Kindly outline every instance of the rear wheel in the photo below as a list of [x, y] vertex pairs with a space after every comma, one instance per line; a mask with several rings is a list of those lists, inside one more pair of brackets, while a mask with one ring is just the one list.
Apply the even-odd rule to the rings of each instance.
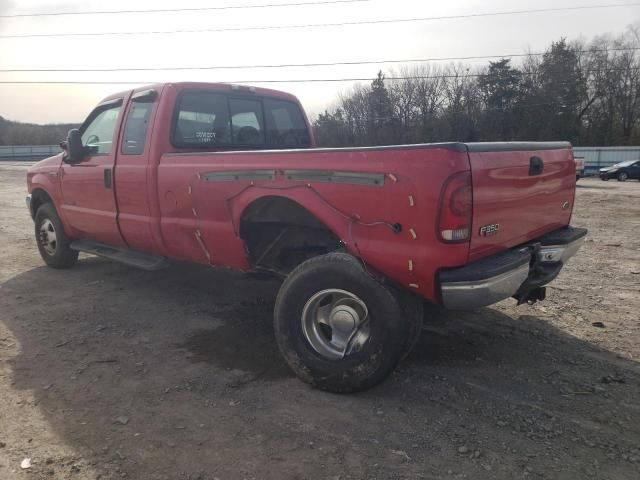
[[332, 253], [311, 259], [301, 264], [287, 277], [277, 297], [274, 315], [275, 336], [279, 347], [286, 361], [299, 378], [318, 388], [334, 392], [354, 392], [371, 388], [386, 378], [405, 354], [410, 337], [410, 324], [394, 293], [371, 276], [353, 256], [342, 253]]
[[405, 359], [413, 350], [416, 346], [420, 338], [423, 329], [424, 321], [424, 301], [419, 297], [406, 290], [398, 289], [394, 292], [398, 302], [401, 307], [408, 328], [408, 332], [403, 353], [402, 359]]
[[623, 182], [627, 180], [628, 178], [628, 174], [625, 172], [620, 172], [619, 174], [618, 172], [617, 179], [618, 181]]
[[78, 257], [78, 252], [69, 248], [69, 241], [64, 232], [62, 224], [53, 205], [47, 203], [39, 207], [35, 216], [35, 234], [38, 247], [41, 256], [47, 265], [51, 267], [60, 269], [72, 267], [76, 262]]

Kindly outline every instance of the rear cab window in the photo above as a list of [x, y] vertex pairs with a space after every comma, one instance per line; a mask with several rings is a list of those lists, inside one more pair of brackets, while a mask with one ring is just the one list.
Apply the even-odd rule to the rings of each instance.
[[233, 144], [237, 146], [258, 146], [265, 145], [264, 120], [263, 106], [261, 100], [229, 98], [229, 103]]
[[310, 140], [306, 124], [302, 113], [299, 107], [295, 103], [269, 98], [265, 98], [264, 103], [268, 127], [266, 133], [267, 142], [270, 146], [278, 148], [299, 148], [295, 146], [300, 146], [309, 147]]
[[310, 144], [310, 137], [304, 117], [298, 105], [294, 102], [256, 95], [246, 96], [199, 90], [181, 92], [176, 103], [171, 138], [171, 143], [178, 148], [237, 149], [285, 149], [308, 148]]

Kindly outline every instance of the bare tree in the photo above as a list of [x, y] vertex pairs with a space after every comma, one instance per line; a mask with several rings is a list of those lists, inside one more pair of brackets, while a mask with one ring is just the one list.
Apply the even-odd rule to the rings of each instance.
[[410, 68], [406, 67], [402, 67], [398, 72], [391, 71], [390, 76], [393, 78], [389, 83], [388, 93], [392, 106], [394, 117], [398, 120], [399, 134], [398, 140], [405, 143], [411, 141], [411, 135], [416, 116], [416, 105], [418, 100], [417, 83], [418, 81]]
[[370, 93], [370, 88], [360, 85], [356, 85], [350, 93], [340, 96], [340, 103], [346, 125], [352, 137], [352, 143], [355, 145], [361, 145], [366, 144], [368, 137], [369, 113], [369, 105], [368, 100]]
[[442, 66], [431, 63], [403, 67], [386, 77], [382, 72], [370, 86], [359, 85], [341, 96], [338, 107], [322, 114], [316, 123], [316, 128], [324, 128], [329, 143], [360, 145], [392, 142], [399, 143], [462, 140], [541, 140], [562, 139], [585, 145], [634, 144], [640, 140], [640, 21], [618, 37], [606, 36], [595, 37], [589, 42], [582, 40], [568, 42], [564, 39], [553, 42], [543, 55], [528, 52], [518, 64], [506, 59], [490, 62], [487, 67], [475, 70], [461, 63]]
[[630, 28], [626, 35], [619, 39], [614, 44], [615, 48], [625, 48], [625, 50], [619, 50], [615, 60], [615, 67], [618, 73], [618, 86], [616, 98], [617, 109], [617, 113], [620, 119], [622, 132], [622, 143], [629, 144], [631, 140], [634, 129], [638, 124], [638, 120], [640, 115], [640, 56], [635, 48], [640, 47], [640, 27], [636, 25]]

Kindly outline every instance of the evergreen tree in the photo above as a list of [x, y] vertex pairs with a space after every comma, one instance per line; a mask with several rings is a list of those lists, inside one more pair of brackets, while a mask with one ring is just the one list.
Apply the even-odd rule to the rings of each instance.
[[368, 100], [369, 108], [369, 140], [372, 145], [394, 144], [394, 136], [395, 125], [392, 106], [389, 94], [385, 85], [383, 72], [379, 71], [376, 79], [372, 82]]
[[491, 62], [485, 76], [479, 77], [478, 83], [485, 110], [483, 114], [480, 127], [483, 138], [495, 140], [509, 140], [513, 137], [517, 128], [517, 121], [513, 111], [514, 104], [518, 98], [522, 72], [517, 69], [511, 67], [509, 59], [503, 59], [496, 62]]

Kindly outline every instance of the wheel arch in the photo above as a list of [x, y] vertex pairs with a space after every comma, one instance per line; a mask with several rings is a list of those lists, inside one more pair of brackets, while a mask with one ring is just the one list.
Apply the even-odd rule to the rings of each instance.
[[249, 263], [255, 269], [265, 269], [286, 275], [299, 264], [312, 257], [346, 249], [346, 245], [341, 239], [341, 230], [337, 221], [328, 222], [320, 218], [319, 211], [320, 206], [307, 206], [296, 200], [287, 196], [276, 194], [267, 194], [253, 199], [246, 204], [239, 216], [239, 236], [244, 241]]
[[41, 206], [47, 203], [51, 203], [55, 209], [55, 204], [52, 197], [45, 189], [39, 187], [34, 189], [31, 193], [31, 204], [30, 209], [32, 218], [35, 218], [35, 215], [38, 209]]

